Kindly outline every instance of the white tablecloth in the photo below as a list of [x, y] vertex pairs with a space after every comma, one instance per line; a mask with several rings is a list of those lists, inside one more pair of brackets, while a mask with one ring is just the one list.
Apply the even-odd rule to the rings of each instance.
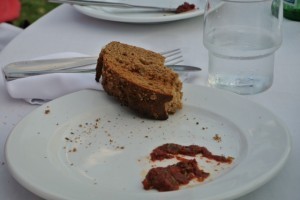
[[[64, 5], [59, 7], [26, 29], [11, 42], [0, 54], [0, 66], [2, 67], [10, 62], [38, 57], [59, 52], [75, 52], [97, 56], [102, 46], [113, 40], [140, 46], [158, 51], [180, 47], [183, 51], [185, 63], [200, 66], [204, 69], [196, 75], [194, 82], [201, 85], [206, 85], [208, 59], [207, 52], [202, 43], [202, 28], [203, 20], [202, 16], [187, 20], [169, 23], [155, 24], [127, 24], [100, 20], [88, 17], [77, 12], [70, 6]], [[300, 128], [299, 118], [300, 108], [300, 64], [299, 60], [300, 44], [300, 23], [287, 20], [283, 21], [283, 45], [276, 53], [275, 68], [275, 77], [273, 85], [270, 89], [263, 93], [246, 97], [272, 110], [288, 127], [292, 136], [293, 149], [287, 163], [277, 176], [260, 188], [240, 198], [240, 200], [249, 200], [256, 199], [267, 200], [300, 199], [299, 187], [300, 183], [300, 136], [299, 132]], [[3, 77], [0, 75], [0, 200], [41, 199], [25, 189], [11, 177], [8, 171], [4, 156], [4, 147], [6, 139], [16, 124], [26, 115], [37, 107], [20, 100], [11, 99], [5, 88]]]

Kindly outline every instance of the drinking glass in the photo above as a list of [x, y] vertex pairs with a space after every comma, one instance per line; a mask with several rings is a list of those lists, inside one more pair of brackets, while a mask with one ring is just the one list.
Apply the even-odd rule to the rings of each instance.
[[255, 94], [264, 91], [270, 87], [273, 81], [274, 61], [274, 53], [280, 46], [282, 42], [282, 35], [281, 28], [283, 12], [282, 5], [282, 0], [246, 0], [207, 0], [204, 16], [204, 26], [203, 41], [204, 45], [208, 50], [209, 55], [208, 82], [210, 86], [225, 89], [240, 94]]

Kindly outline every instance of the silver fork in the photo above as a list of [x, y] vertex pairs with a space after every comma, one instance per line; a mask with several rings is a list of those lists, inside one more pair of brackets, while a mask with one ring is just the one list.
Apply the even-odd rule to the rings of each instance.
[[[93, 57], [86, 57], [64, 58], [56, 59], [40, 60], [36, 60], [22, 61], [11, 63], [7, 65], [3, 68], [3, 72], [7, 81], [9, 81], [30, 76], [45, 74], [54, 73], [88, 73], [95, 72], [95, 67], [91, 68], [86, 68], [87, 65], [92, 65], [97, 63], [98, 55]], [[176, 71], [197, 71], [202, 69], [190, 66], [182, 65], [176, 65], [179, 63], [183, 62], [183, 57], [180, 49], [176, 49], [167, 51], [160, 53], [166, 58], [165, 63], [166, 65]]]

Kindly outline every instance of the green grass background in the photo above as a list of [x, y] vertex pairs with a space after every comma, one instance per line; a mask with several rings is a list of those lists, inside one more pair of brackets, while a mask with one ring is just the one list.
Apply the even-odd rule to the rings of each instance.
[[59, 4], [54, 3], [50, 3], [46, 0], [20, 0], [21, 4], [21, 10], [20, 17], [12, 22], [12, 24], [22, 28], [25, 28], [50, 11], [58, 6]]

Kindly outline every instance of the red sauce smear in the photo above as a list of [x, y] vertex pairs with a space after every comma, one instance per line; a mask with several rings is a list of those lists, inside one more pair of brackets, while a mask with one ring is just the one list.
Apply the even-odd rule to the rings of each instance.
[[204, 157], [214, 160], [218, 162], [227, 163], [231, 164], [233, 159], [232, 157], [228, 157], [217, 155], [212, 154], [206, 147], [202, 147], [197, 145], [194, 145], [184, 146], [172, 143], [169, 143], [162, 145], [154, 149], [150, 155], [152, 161], [167, 159], [169, 159], [173, 158], [178, 155], [195, 156], [199, 154], [200, 154]]
[[157, 189], [159, 191], [169, 191], [178, 190], [180, 185], [185, 185], [189, 183], [189, 181], [195, 178], [199, 181], [202, 181], [209, 176], [209, 173], [204, 172], [203, 170], [199, 169], [198, 165], [195, 159], [191, 160], [184, 160], [173, 165], [170, 165], [166, 167], [160, 167], [152, 168], [148, 173], [142, 183], [145, 190], [153, 189]]
[[184, 2], [183, 4], [177, 7], [176, 12], [177, 13], [181, 13], [186, 12], [192, 10], [196, 9], [195, 8], [195, 5], [193, 4], [189, 4], [188, 2]]

